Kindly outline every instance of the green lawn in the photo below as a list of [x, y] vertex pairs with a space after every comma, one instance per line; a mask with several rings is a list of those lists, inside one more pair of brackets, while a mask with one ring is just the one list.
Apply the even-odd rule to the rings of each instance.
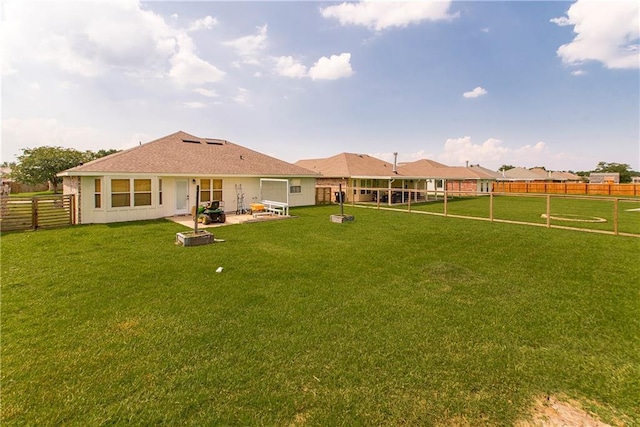
[[[551, 226], [558, 226], [614, 232], [614, 198], [575, 198], [552, 195], [550, 203], [551, 221]], [[541, 216], [547, 212], [547, 202], [546, 195], [530, 195], [526, 196], [494, 196], [494, 220], [500, 220], [526, 222], [537, 224], [546, 225], [547, 221], [546, 217]], [[461, 215], [482, 218], [490, 218], [490, 199], [487, 195], [482, 197], [455, 197], [448, 200], [446, 212], [450, 215]], [[618, 208], [618, 232], [635, 234], [640, 235], [640, 198], [620, 200]], [[440, 200], [426, 203], [412, 204], [410, 210], [444, 214], [444, 203], [440, 196]], [[409, 205], [399, 205], [395, 208], [407, 210]], [[596, 219], [606, 220], [603, 222], [587, 222]]]
[[2, 234], [1, 246], [2, 425], [346, 425], [509, 425], [526, 418], [535, 398], [551, 395], [577, 399], [607, 422], [640, 425], [640, 295], [638, 291], [640, 239], [563, 230], [349, 207], [344, 210], [357, 218], [352, 223], [332, 224], [328, 215], [340, 212], [336, 206], [291, 209], [295, 219], [214, 228], [215, 237], [226, 242], [200, 247], [174, 246], [175, 233], [185, 228], [165, 220]]

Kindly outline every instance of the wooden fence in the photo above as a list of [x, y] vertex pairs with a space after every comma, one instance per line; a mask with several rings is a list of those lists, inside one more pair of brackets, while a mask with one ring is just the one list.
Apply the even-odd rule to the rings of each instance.
[[496, 181], [493, 185], [493, 191], [497, 193], [534, 193], [557, 194], [580, 195], [598, 195], [611, 196], [634, 197], [640, 196], [640, 184], [612, 184], [606, 183], [600, 184], [578, 183], [558, 183], [536, 182], [514, 182]]
[[12, 197], [2, 196], [0, 199], [0, 230], [3, 231], [23, 230], [56, 227], [74, 224], [74, 195], [49, 195], [47, 196], [23, 197]]
[[[640, 207], [640, 199], [633, 197], [609, 197], [609, 195], [594, 196], [563, 194], [518, 193], [498, 192], [470, 194], [464, 191], [437, 190], [439, 191], [408, 189], [400, 190], [401, 198], [382, 200], [381, 195], [388, 194], [389, 189], [376, 188], [371, 189], [377, 196], [374, 201], [366, 202], [350, 200], [349, 205], [355, 206], [389, 210], [393, 210], [448, 217], [537, 226], [634, 237], [640, 237], [636, 213]], [[506, 209], [503, 202], [498, 216], [493, 201], [501, 197], [542, 200], [542, 204], [537, 204], [533, 212], [512, 212], [511, 208]], [[578, 214], [555, 212], [555, 206], [564, 204], [559, 201], [581, 200], [589, 205], [586, 212]], [[480, 208], [476, 207], [468, 211], [455, 209], [457, 200], [463, 199], [486, 200], [486, 205]], [[606, 207], [597, 209], [605, 218], [594, 216], [592, 202], [602, 203]], [[624, 216], [624, 222], [620, 222], [621, 211]], [[361, 188], [355, 187], [356, 194]], [[602, 221], [607, 225], [599, 225]], [[543, 205], [542, 211], [537, 210]], [[573, 223], [578, 225], [564, 225]], [[552, 212], [552, 199], [554, 210]], [[429, 210], [430, 205], [433, 209]]]

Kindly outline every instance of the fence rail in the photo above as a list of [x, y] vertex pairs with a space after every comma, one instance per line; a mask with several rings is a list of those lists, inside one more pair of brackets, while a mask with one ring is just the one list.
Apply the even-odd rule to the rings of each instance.
[[612, 196], [633, 197], [640, 196], [640, 184], [612, 184], [606, 183], [600, 184], [578, 183], [557, 183], [535, 182], [512, 182], [496, 181], [493, 185], [493, 191], [499, 193], [535, 193], [558, 194], [581, 195], [597, 195]]
[[471, 195], [467, 192], [453, 191], [399, 190], [405, 193], [400, 200], [380, 203], [381, 194], [388, 193], [388, 189], [372, 189], [377, 196], [375, 201], [367, 202], [358, 202], [351, 200], [350, 204], [354, 206], [410, 212], [449, 217], [538, 226], [634, 237], [640, 237], [640, 197], [620, 197], [541, 193], [488, 193]]
[[14, 197], [2, 196], [0, 199], [0, 231], [26, 230], [31, 229], [58, 227], [74, 224], [74, 204], [73, 195], [50, 195], [48, 196], [20, 197]]

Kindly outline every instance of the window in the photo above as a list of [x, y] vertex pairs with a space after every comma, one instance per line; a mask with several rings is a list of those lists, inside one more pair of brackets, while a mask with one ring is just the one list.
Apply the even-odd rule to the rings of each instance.
[[[111, 207], [130, 207], [133, 199], [133, 206], [151, 206], [152, 204], [151, 179], [111, 179]], [[133, 198], [132, 196], [132, 188], [133, 190]]]
[[130, 179], [111, 179], [111, 207], [126, 207], [130, 206]]
[[101, 192], [102, 194], [101, 187], [101, 180], [102, 179], [98, 178], [94, 180], [94, 207], [97, 208], [101, 208]]
[[151, 183], [151, 179], [134, 179], [134, 206], [151, 206], [152, 202]]
[[218, 201], [222, 200], [222, 179], [200, 179], [200, 202]]
[[222, 199], [222, 180], [220, 179], [213, 179], [212, 182], [212, 189], [213, 187], [212, 194], [212, 200], [216, 200], [221, 201]]
[[302, 192], [301, 181], [300, 179], [292, 179], [290, 182], [289, 190], [291, 194], [296, 193], [300, 193]]
[[158, 180], [159, 190], [159, 200], [158, 204], [161, 205], [163, 204], [163, 200], [162, 195], [163, 195], [162, 190], [162, 179], [160, 179]]
[[207, 202], [211, 201], [211, 180], [209, 179], [201, 179], [200, 182], [200, 202]]

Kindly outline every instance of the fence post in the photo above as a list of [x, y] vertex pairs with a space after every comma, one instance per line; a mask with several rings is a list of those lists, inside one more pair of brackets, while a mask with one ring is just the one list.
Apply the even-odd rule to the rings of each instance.
[[546, 208], [547, 220], [547, 227], [550, 228], [551, 222], [551, 211], [550, 207], [551, 203], [551, 197], [549, 193], [546, 198], [547, 198]]
[[412, 194], [412, 190], [409, 190], [408, 207], [408, 212], [411, 212], [411, 202]]
[[494, 218], [493, 206], [494, 196], [492, 191], [490, 194], [490, 221], [493, 222]]
[[377, 199], [377, 209], [380, 209], [380, 190], [378, 190], [380, 189], [376, 190], [377, 194], [376, 201]]
[[447, 204], [448, 198], [447, 191], [447, 187], [445, 184], [444, 191], [444, 215], [446, 218], [447, 214]]
[[619, 200], [620, 199], [616, 198], [614, 200], [614, 234], [617, 235], [618, 235], [618, 216]]
[[38, 224], [38, 201], [37, 197], [32, 197], [31, 201], [32, 207], [32, 229], [36, 231]]

